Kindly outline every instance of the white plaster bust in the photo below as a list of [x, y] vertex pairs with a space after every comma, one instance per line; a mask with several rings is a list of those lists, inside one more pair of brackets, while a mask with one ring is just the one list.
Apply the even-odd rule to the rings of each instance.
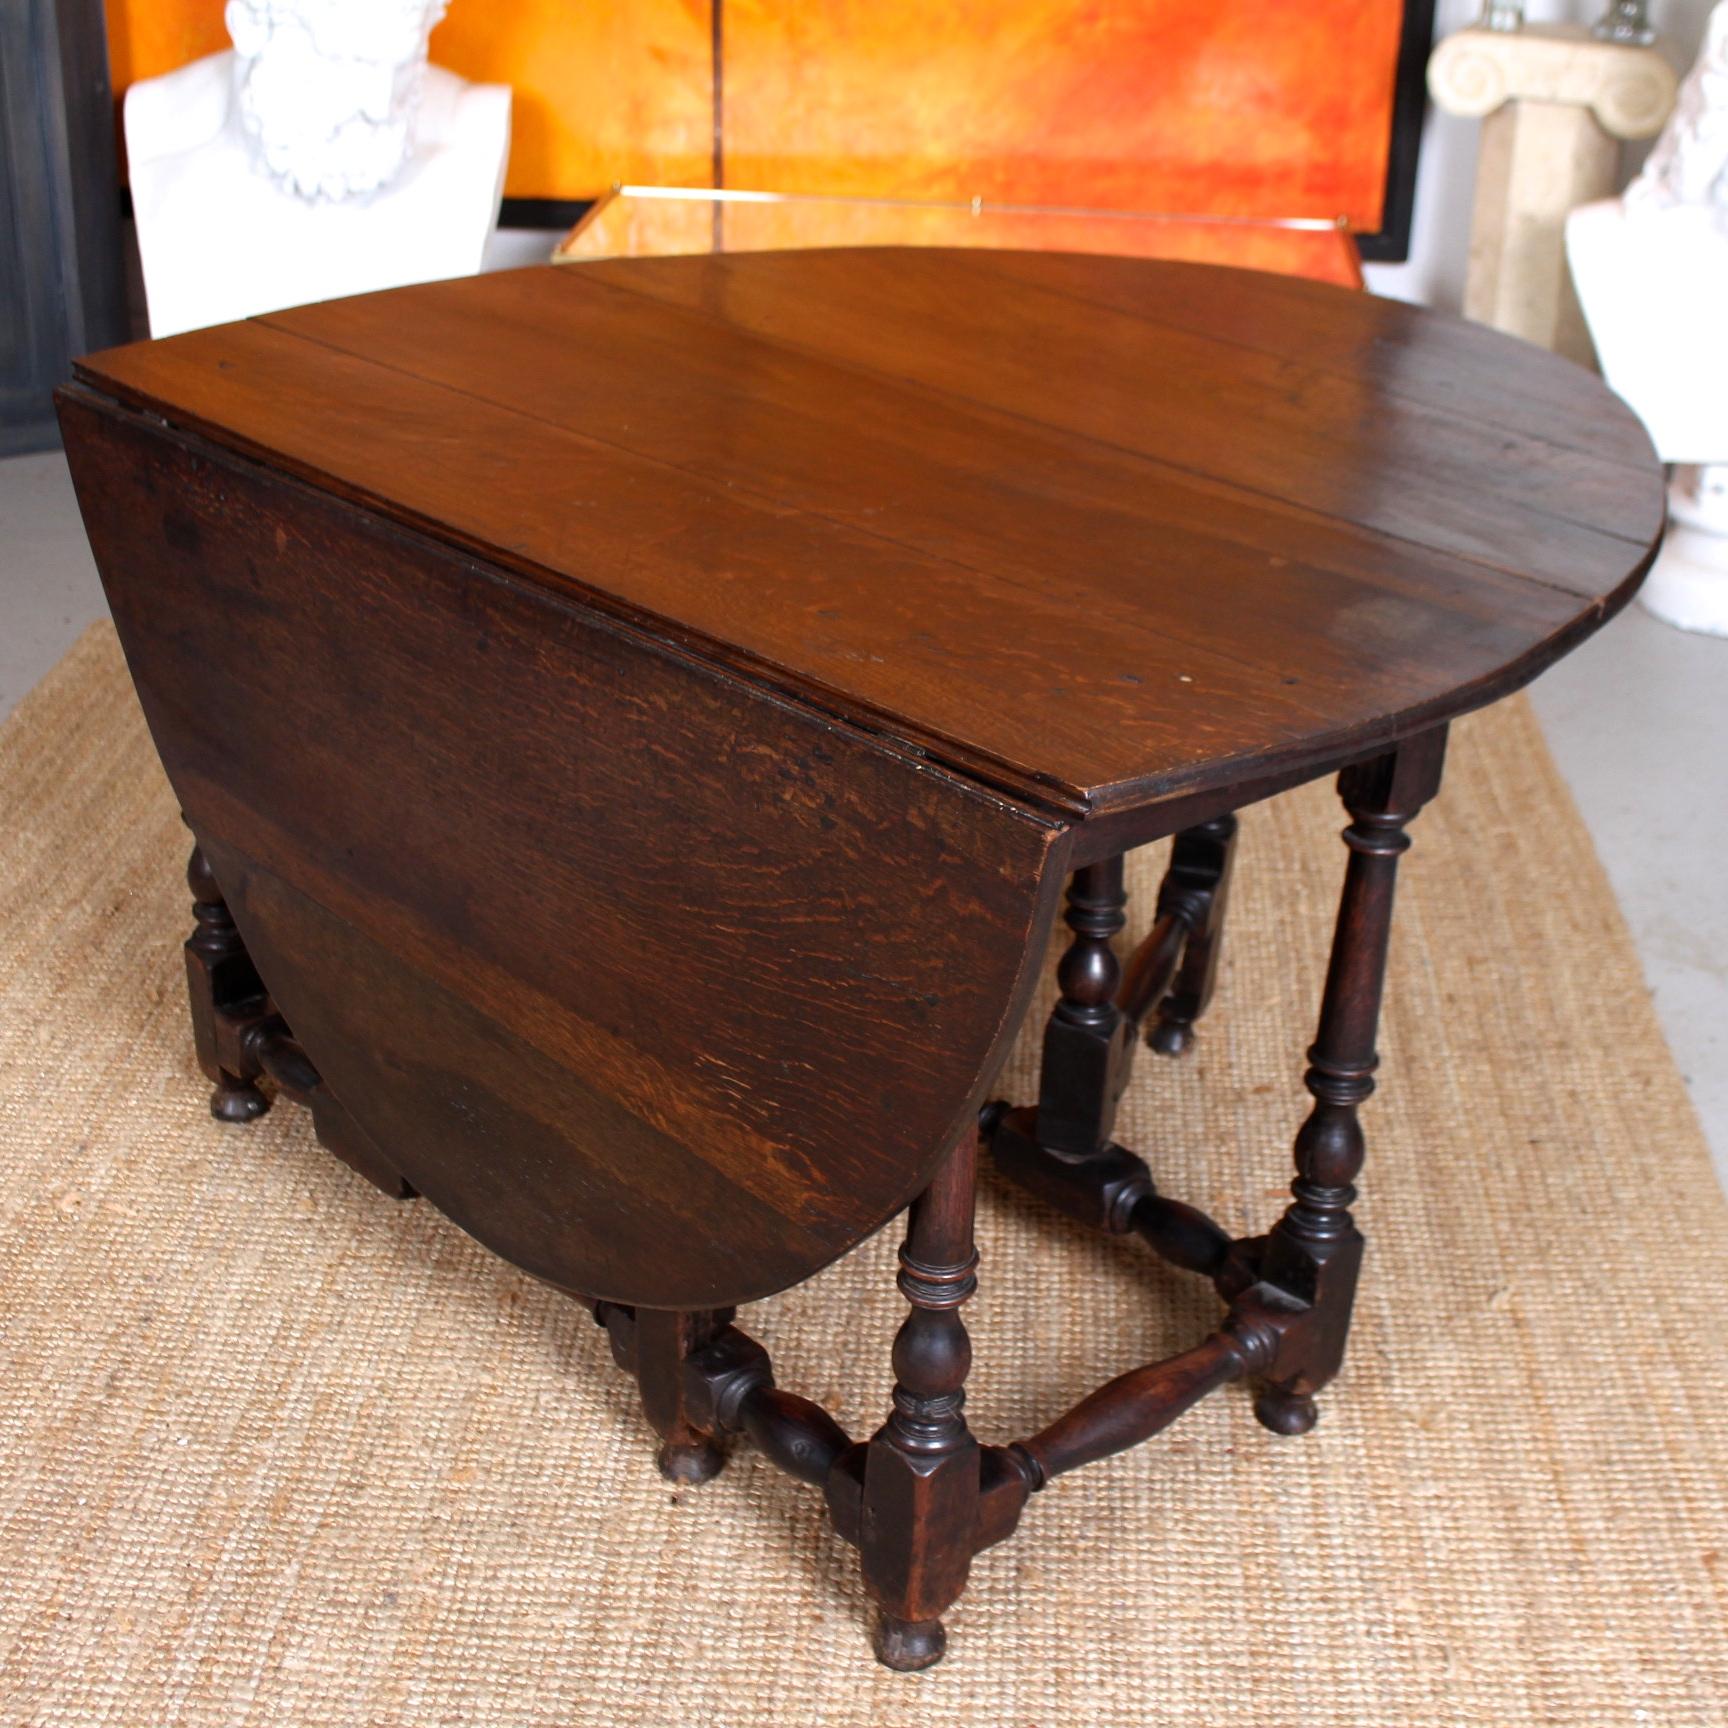
[[236, 114], [253, 150], [254, 160], [289, 190], [306, 199], [337, 200], [372, 193], [393, 179], [412, 149], [414, 123], [424, 84], [428, 36], [445, 11], [443, 0], [228, 0], [224, 18], [235, 49]]
[[1606, 378], [1643, 418], [1662, 458], [1672, 464], [1669, 539], [1640, 596], [1650, 611], [1684, 628], [1728, 636], [1728, 0], [1718, 0], [1710, 16], [1699, 61], [1682, 84], [1674, 112], [1641, 173], [1622, 198], [1583, 206], [1568, 217], [1565, 243], [1579, 297]]
[[1704, 43], [1695, 66], [1680, 86], [1673, 114], [1637, 179], [1628, 187], [1623, 201], [1629, 213], [1655, 212], [1687, 204], [1711, 209], [1719, 226], [1728, 227], [1728, 5], [1718, 3], [1708, 19]]
[[508, 155], [511, 93], [505, 86], [472, 84], [426, 61], [427, 34], [444, 10], [442, 0], [232, 0], [226, 16], [237, 47], [130, 87], [123, 118], [151, 334], [161, 336], [317, 300], [476, 272], [497, 217]]

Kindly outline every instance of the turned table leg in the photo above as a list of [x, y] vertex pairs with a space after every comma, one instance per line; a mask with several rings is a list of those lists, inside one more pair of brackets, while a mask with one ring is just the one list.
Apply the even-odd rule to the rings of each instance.
[[[732, 1324], [731, 1310], [674, 1313], [594, 1303], [620, 1364], [638, 1375], [644, 1409], [662, 1438], [661, 1468], [676, 1480], [701, 1480], [720, 1467], [724, 1435], [748, 1434], [780, 1468], [823, 1489], [836, 1532], [859, 1548], [863, 1578], [878, 1608], [873, 1647], [890, 1669], [926, 1669], [944, 1655], [943, 1615], [964, 1590], [974, 1555], [1012, 1535], [1027, 1501], [1058, 1477], [1146, 1442], [1218, 1389], [1244, 1378], [1261, 1385], [1255, 1413], [1274, 1431], [1300, 1434], [1315, 1422], [1315, 1395], [1340, 1369], [1364, 1241], [1349, 1213], [1365, 1151], [1358, 1109], [1372, 1092], [1397, 861], [1409, 843], [1404, 829], [1439, 787], [1446, 733], [1440, 727], [1340, 775], [1349, 857], [1307, 1084], [1314, 1105], [1297, 1138], [1292, 1202], [1267, 1236], [1234, 1239], [1201, 1211], [1159, 1194], [1143, 1162], [1109, 1139], [1112, 1064], [1148, 1006], [1171, 993], [1190, 1022], [1212, 988], [1234, 819], [1187, 831], [1161, 895], [1158, 924], [1123, 975], [1109, 946], [1124, 907], [1120, 857], [1076, 871], [1069, 893], [1070, 947], [1061, 965], [1062, 998], [1046, 1034], [1046, 1054], [1067, 1052], [1090, 1081], [1073, 1095], [1083, 1150], [1065, 1154], [1044, 1143], [1042, 1111], [991, 1104], [980, 1115], [980, 1133], [1003, 1169], [1070, 1217], [1115, 1234], [1136, 1233], [1167, 1262], [1209, 1278], [1228, 1305], [1222, 1324], [1190, 1348], [1115, 1376], [1035, 1433], [1005, 1446], [979, 1446], [963, 1411], [972, 1350], [960, 1309], [977, 1287], [973, 1221], [978, 1140], [963, 1138], [910, 1207], [897, 1282], [910, 1307], [893, 1343], [893, 1409], [870, 1441], [856, 1444], [820, 1406], [776, 1386], [766, 1351]], [[1181, 946], [1195, 936], [1211, 944], [1178, 979]]]
[[1231, 1241], [1204, 1216], [1158, 1195], [1145, 1161], [1113, 1141], [1116, 1111], [1130, 1074], [1139, 1029], [1155, 1006], [1160, 1016], [1148, 1041], [1164, 1054], [1180, 1054], [1211, 998], [1217, 977], [1237, 818], [1229, 813], [1177, 833], [1151, 928], [1123, 967], [1110, 944], [1125, 922], [1124, 860], [1120, 854], [1077, 870], [1069, 883], [1066, 920], [1074, 936], [1058, 967], [1059, 997], [1045, 1030], [1038, 1104], [1024, 1110], [993, 1103], [981, 1116], [981, 1131], [999, 1170], [1070, 1215], [1115, 1233], [1140, 1232], [1158, 1252], [1188, 1268], [1214, 1275], [1228, 1252]]
[[1116, 1002], [1123, 975], [1111, 942], [1125, 924], [1124, 858], [1119, 854], [1075, 871], [1068, 885], [1065, 919], [1074, 935], [1057, 968], [1060, 993], [1044, 1032], [1037, 1133], [1042, 1145], [1053, 1152], [1083, 1156], [1099, 1151], [1111, 1142], [1116, 1109], [1132, 1061], [1134, 1029]]
[[191, 1019], [198, 1062], [214, 1086], [210, 1108], [219, 1120], [244, 1124], [268, 1110], [271, 1099], [256, 1083], [267, 1075], [278, 1094], [311, 1109], [317, 1139], [358, 1173], [396, 1199], [415, 1198], [415, 1191], [333, 1094], [275, 1006], [248, 953], [202, 847], [194, 845], [186, 876], [194, 897], [196, 929], [184, 945]]
[[1285, 1435], [1306, 1432], [1317, 1418], [1314, 1396], [1337, 1373], [1343, 1358], [1364, 1242], [1350, 1212], [1366, 1150], [1358, 1110], [1375, 1088], [1376, 1046], [1398, 859], [1411, 843], [1403, 829], [1438, 790], [1446, 737], [1443, 728], [1412, 740], [1386, 755], [1343, 771], [1338, 791], [1353, 820], [1342, 835], [1350, 852], [1319, 1021], [1305, 1082], [1315, 1102], [1295, 1142], [1296, 1173], [1290, 1206], [1267, 1238], [1257, 1267], [1260, 1280], [1309, 1306], [1307, 1320], [1287, 1333], [1270, 1378], [1255, 1402], [1262, 1424]]
[[222, 1026], [264, 1014], [266, 993], [200, 846], [193, 846], [186, 877], [194, 900], [195, 929], [184, 945], [192, 1028], [198, 1061], [214, 1087], [209, 1108], [218, 1120], [237, 1123], [249, 1122], [268, 1110], [269, 1100], [256, 1084], [258, 1066], [241, 1062], [238, 1068], [224, 1062]]
[[1228, 814], [1178, 833], [1157, 899], [1154, 925], [1124, 968], [1112, 947], [1125, 922], [1124, 857], [1119, 854], [1075, 870], [1068, 886], [1065, 919], [1074, 935], [1058, 966], [1059, 995], [1044, 1034], [1035, 1141], [1045, 1152], [1070, 1159], [1103, 1155], [1111, 1148], [1117, 1107], [1130, 1075], [1139, 1028], [1155, 1008], [1157, 1016], [1147, 1041], [1162, 1054], [1177, 1055], [1191, 1042], [1193, 1026], [1209, 1005], [1217, 978], [1237, 819]]
[[637, 1378], [643, 1412], [662, 1442], [656, 1460], [661, 1474], [675, 1483], [692, 1484], [708, 1481], [722, 1469], [726, 1457], [712, 1410], [693, 1409], [690, 1364], [728, 1330], [735, 1313], [732, 1309], [681, 1311], [623, 1307], [603, 1302], [594, 1305], [595, 1319], [607, 1329], [615, 1360]]
[[1215, 990], [1238, 822], [1234, 815], [1226, 815], [1175, 835], [1170, 864], [1160, 888], [1157, 906], [1159, 918], [1173, 911], [1185, 917], [1189, 927], [1174, 985], [1157, 1007], [1157, 1020], [1148, 1035], [1148, 1043], [1156, 1052], [1172, 1056], [1181, 1054], [1192, 1042], [1194, 1026], [1209, 1006]]
[[970, 1365], [970, 1340], [958, 1310], [976, 1288], [973, 1214], [977, 1142], [968, 1134], [957, 1146], [926, 1191], [913, 1203], [897, 1282], [912, 1307], [893, 1344], [893, 1412], [869, 1444], [864, 1462], [859, 1542], [864, 1577], [881, 1609], [874, 1646], [882, 1663], [897, 1670], [924, 1669], [940, 1659], [946, 1642], [940, 1616], [962, 1592], [979, 1538], [981, 1453], [964, 1417], [964, 1384]]

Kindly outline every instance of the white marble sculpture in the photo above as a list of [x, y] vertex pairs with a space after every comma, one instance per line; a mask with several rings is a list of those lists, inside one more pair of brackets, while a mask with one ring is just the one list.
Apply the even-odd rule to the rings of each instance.
[[234, 45], [238, 117], [258, 163], [288, 189], [305, 198], [334, 200], [376, 192], [394, 177], [410, 151], [413, 126], [423, 91], [429, 33], [446, 10], [442, 0], [379, 0], [360, 6], [349, 0], [228, 0], [224, 19]]
[[1718, 4], [1711, 15], [1698, 61], [1679, 89], [1670, 121], [1649, 156], [1641, 173], [1625, 192], [1625, 206], [1632, 211], [1660, 211], [1694, 205], [1708, 212], [1717, 225], [1728, 230], [1728, 7]]
[[1717, 0], [1698, 62], [1681, 87], [1674, 113], [1642, 172], [1622, 197], [1574, 210], [1567, 223], [1567, 249], [1575, 282], [1605, 376], [1642, 416], [1663, 459], [1673, 464], [1668, 541], [1640, 596], [1652, 612], [1684, 628], [1728, 636], [1728, 0]]
[[511, 92], [504, 86], [471, 84], [427, 63], [427, 37], [444, 10], [443, 0], [230, 0], [225, 18], [236, 47], [129, 89], [124, 114], [130, 175], [152, 335], [159, 336], [321, 299], [476, 272], [496, 221], [508, 152]]

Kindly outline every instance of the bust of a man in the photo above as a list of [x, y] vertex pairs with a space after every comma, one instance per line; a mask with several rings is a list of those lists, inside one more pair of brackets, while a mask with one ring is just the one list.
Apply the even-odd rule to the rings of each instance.
[[236, 47], [128, 89], [124, 127], [152, 335], [158, 336], [318, 300], [478, 270], [499, 208], [509, 143], [510, 93], [506, 87], [470, 83], [426, 61], [428, 35], [444, 11], [443, 0], [230, 0], [225, 14]]
[[1709, 19], [1699, 60], [1680, 88], [1674, 112], [1641, 173], [1620, 199], [1580, 207], [1567, 220], [1567, 249], [1578, 293], [1605, 377], [1643, 416], [1665, 461], [1706, 462], [1728, 459], [1728, 153], [1728, 0], [1718, 0]]
[[1671, 528], [1664, 552], [1641, 594], [1650, 611], [1688, 628], [1728, 635], [1728, 0], [1717, 0], [1697, 63], [1680, 88], [1674, 112], [1642, 171], [1622, 198], [1583, 206], [1568, 217], [1565, 242], [1578, 294], [1606, 379], [1642, 416], [1663, 459], [1676, 465], [1670, 488]]
[[1728, 6], [1717, 4], [1709, 19], [1699, 59], [1679, 90], [1673, 115], [1637, 179], [1627, 189], [1624, 201], [1629, 212], [1652, 212], [1689, 204], [1711, 209], [1719, 226], [1728, 226]]
[[443, 0], [228, 0], [224, 18], [235, 48], [236, 114], [258, 164], [288, 189], [304, 198], [337, 200], [372, 193], [393, 179], [412, 148], [413, 126], [425, 82], [428, 36], [445, 11]]

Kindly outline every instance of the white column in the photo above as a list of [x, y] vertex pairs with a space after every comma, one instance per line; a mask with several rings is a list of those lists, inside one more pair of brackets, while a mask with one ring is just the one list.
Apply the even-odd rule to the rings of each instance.
[[1621, 140], [1648, 138], [1660, 130], [1673, 104], [1677, 77], [1656, 49], [1597, 40], [1583, 26], [1533, 25], [1509, 32], [1472, 26], [1443, 40], [1430, 59], [1427, 83], [1437, 106], [1450, 114], [1483, 119], [1464, 309], [1466, 315], [1586, 363], [1592, 361], [1592, 346], [1567, 273], [1564, 252], [1564, 218], [1573, 207], [1613, 193]]

